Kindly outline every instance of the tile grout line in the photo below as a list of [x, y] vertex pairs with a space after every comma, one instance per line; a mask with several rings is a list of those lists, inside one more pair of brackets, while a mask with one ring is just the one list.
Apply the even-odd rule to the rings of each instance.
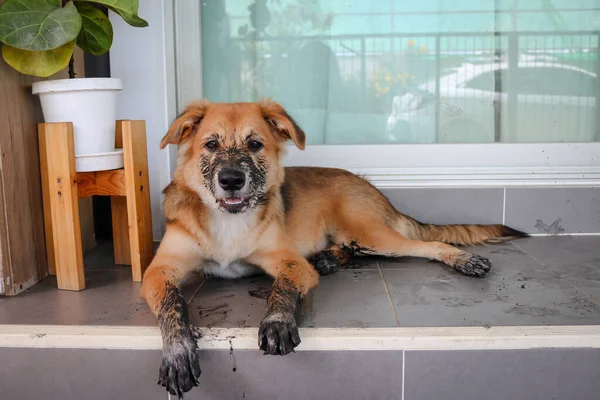
[[399, 319], [394, 305], [390, 295], [389, 290], [382, 271], [379, 264], [379, 261], [376, 261], [377, 265], [384, 287], [387, 297], [396, 322], [398, 327], [400, 327]]
[[505, 225], [506, 206], [506, 188], [504, 188], [503, 191], [503, 211], [502, 220], [502, 224]]
[[402, 350], [402, 384], [401, 399], [404, 400], [405, 398], [405, 356], [406, 350]]
[[512, 241], [509, 241], [512, 245], [516, 247], [527, 255], [532, 258], [543, 266], [545, 266], [547, 265], [529, 253], [521, 247], [516, 244], [511, 240]]
[[207, 279], [203, 279], [203, 280], [198, 287], [187, 303], [189, 305], [193, 300], [197, 294], [200, 290], [203, 285], [205, 284], [206, 280]]

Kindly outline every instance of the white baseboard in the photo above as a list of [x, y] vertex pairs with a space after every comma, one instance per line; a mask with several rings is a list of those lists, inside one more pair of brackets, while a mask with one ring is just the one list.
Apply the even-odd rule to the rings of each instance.
[[503, 188], [536, 187], [589, 187], [600, 186], [600, 167], [564, 167], [503, 167], [481, 168], [456, 167], [450, 168], [441, 167], [423, 168], [358, 168], [349, 170], [367, 178], [372, 184], [381, 189], [430, 188]]
[[[578, 187], [600, 187], [600, 166], [589, 166], [525, 167], [488, 167], [484, 168], [464, 167], [426, 167], [404, 168], [346, 168], [350, 171], [364, 177], [376, 187], [380, 189], [414, 189], [425, 188], [429, 189], [442, 188], [519, 188], [534, 187], [541, 188], [545, 187], [554, 188], [565, 187], [569, 188]], [[567, 236], [590, 235], [596, 235], [596, 233], [566, 233], [561, 235]], [[552, 236], [552, 234], [541, 234], [532, 234], [532, 236]]]

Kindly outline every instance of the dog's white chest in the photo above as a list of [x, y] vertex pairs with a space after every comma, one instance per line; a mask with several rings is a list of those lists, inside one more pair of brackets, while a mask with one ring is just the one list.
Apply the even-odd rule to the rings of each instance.
[[230, 264], [223, 266], [215, 262], [209, 264], [204, 267], [204, 272], [209, 276], [211, 276], [228, 279], [235, 279], [247, 276], [260, 274], [264, 272], [259, 268], [255, 266], [238, 261], [235, 261]]
[[223, 213], [211, 223], [211, 259], [223, 268], [227, 268], [235, 261], [245, 258], [254, 251], [257, 241], [257, 234], [253, 229], [256, 225], [255, 220], [256, 216], [252, 213], [244, 214], [240, 215]]

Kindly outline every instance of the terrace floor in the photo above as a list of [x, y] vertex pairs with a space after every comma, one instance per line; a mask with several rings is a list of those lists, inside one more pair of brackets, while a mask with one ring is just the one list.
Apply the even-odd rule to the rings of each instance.
[[[399, 259], [357, 258], [343, 270], [321, 278], [321, 284], [303, 304], [300, 325], [307, 328], [320, 327], [345, 328], [501, 326], [546, 325], [600, 325], [600, 236], [555, 236], [527, 238], [503, 244], [474, 247], [467, 250], [488, 257], [494, 265], [487, 278], [479, 279], [464, 276], [436, 262], [411, 258]], [[111, 247], [102, 245], [85, 256], [87, 289], [78, 292], [56, 290], [56, 278], [50, 277], [16, 297], [0, 297], [0, 324], [155, 326], [154, 317], [138, 294], [141, 284], [132, 282], [129, 267], [114, 265]], [[200, 285], [191, 277], [182, 291], [189, 303], [190, 317], [197, 326], [209, 328], [230, 328], [259, 327], [272, 280], [264, 275], [234, 281], [212, 280]]]

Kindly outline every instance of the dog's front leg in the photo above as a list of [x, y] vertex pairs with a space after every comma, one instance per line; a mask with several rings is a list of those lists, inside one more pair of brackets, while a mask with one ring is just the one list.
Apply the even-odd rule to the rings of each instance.
[[318, 284], [319, 276], [311, 265], [295, 249], [266, 252], [258, 252], [252, 255], [248, 261], [259, 266], [275, 278], [272, 288], [271, 294], [268, 299], [266, 314], [260, 325], [258, 342], [260, 348], [265, 354], [278, 355], [284, 355], [293, 351], [300, 343], [300, 339], [296, 322], [296, 313], [300, 302], [305, 295]]
[[202, 255], [198, 244], [184, 231], [176, 226], [167, 226], [167, 230], [155, 257], [145, 273], [141, 290], [142, 295], [157, 318], [163, 342], [163, 357], [159, 372], [159, 384], [166, 388], [172, 395], [176, 395], [181, 399], [183, 394], [198, 385], [198, 379], [201, 373], [198, 358], [196, 353], [198, 333], [189, 322], [187, 305], [180, 293], [177, 286], [186, 274], [198, 268], [202, 261]]

